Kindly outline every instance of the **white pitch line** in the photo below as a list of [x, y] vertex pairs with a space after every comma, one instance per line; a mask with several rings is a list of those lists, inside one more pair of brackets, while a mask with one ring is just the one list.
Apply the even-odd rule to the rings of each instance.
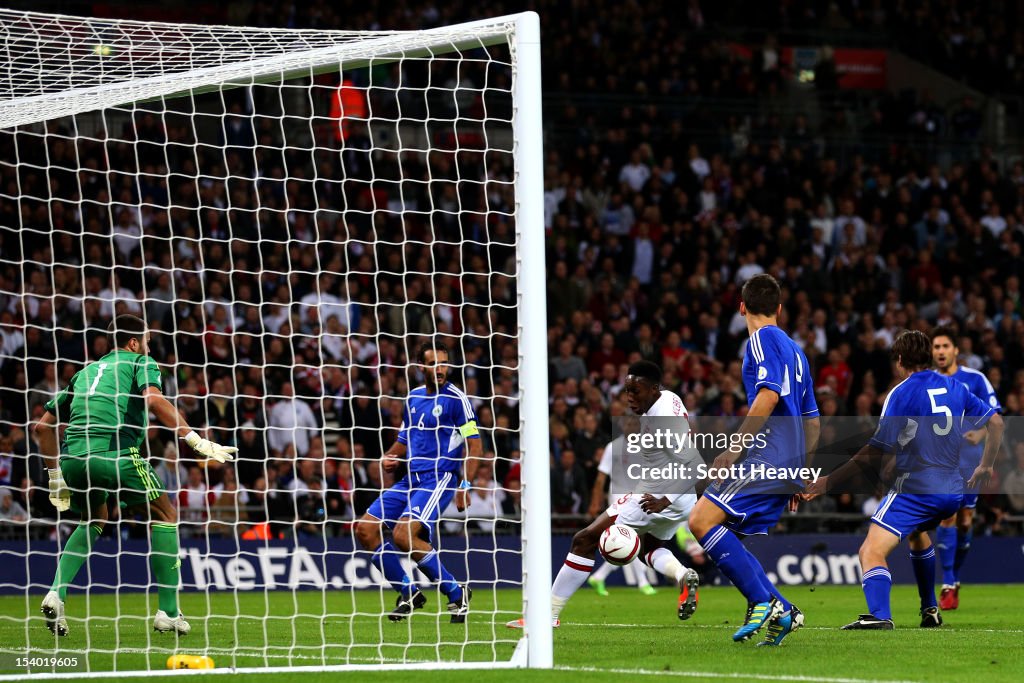
[[[588, 622], [563, 622], [562, 626], [624, 628], [634, 629], [643, 628], [678, 628], [673, 624], [643, 624]], [[958, 628], [945, 625], [941, 628], [932, 632], [939, 633], [947, 632], [964, 633], [995, 633], [1018, 634], [1024, 633], [1024, 629], [988, 629]], [[727, 629], [733, 629], [733, 625], [725, 624], [687, 624], [684, 628]], [[839, 626], [832, 627], [820, 626], [804, 626], [799, 630], [834, 631], [840, 630]]]
[[797, 682], [832, 683], [917, 683], [913, 681], [901, 680], [865, 679], [842, 677], [831, 677], [776, 674], [760, 674], [737, 672], [676, 671], [633, 669], [607, 669], [595, 667], [583, 667], [555, 666], [555, 670], [595, 673], [606, 673], [632, 675], [644, 675], [671, 676], [687, 678], [712, 679], [750, 680]]

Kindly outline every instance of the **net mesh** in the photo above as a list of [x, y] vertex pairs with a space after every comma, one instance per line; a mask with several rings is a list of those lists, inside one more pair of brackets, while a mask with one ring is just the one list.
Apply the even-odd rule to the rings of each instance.
[[[0, 451], [9, 463], [4, 484], [25, 515], [0, 522], [0, 562], [17, 569], [0, 583], [0, 651], [79, 654], [90, 671], [162, 668], [169, 653], [208, 654], [221, 666], [508, 660], [516, 640], [503, 623], [520, 612], [518, 331], [512, 82], [516, 75], [508, 23], [417, 33], [320, 32], [180, 26], [2, 12], [0, 129]], [[35, 616], [76, 516], [58, 516], [47, 500], [45, 471], [30, 427], [76, 371], [110, 351], [106, 327], [121, 312], [144, 316], [152, 332], [152, 354], [162, 369], [162, 390], [206, 438], [240, 447], [235, 465], [207, 466], [168, 430], [151, 425], [141, 448], [178, 511], [182, 563], [182, 609], [194, 629], [187, 643], [149, 630], [156, 604], [145, 523], [117, 507], [66, 601], [70, 635], [58, 642]], [[408, 365], [423, 342], [443, 342], [452, 351], [452, 378], [465, 390], [481, 425], [485, 456], [467, 512], [446, 511], [433, 538], [452, 574], [475, 587], [468, 625], [449, 625], [444, 596], [404, 557], [409, 576], [422, 583], [430, 605], [416, 618], [396, 624], [381, 618], [395, 599], [355, 539], [353, 522], [393, 479], [377, 462], [397, 436], [405, 396], [423, 380]]]

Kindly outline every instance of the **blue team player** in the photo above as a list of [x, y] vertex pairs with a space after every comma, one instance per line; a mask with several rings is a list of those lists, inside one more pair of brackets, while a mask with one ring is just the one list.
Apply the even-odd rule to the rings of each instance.
[[[978, 489], [966, 489], [961, 507], [955, 514], [944, 520], [936, 530], [936, 540], [943, 577], [943, 584], [939, 599], [939, 607], [944, 611], [957, 609], [959, 605], [960, 580], [958, 574], [971, 546], [973, 514], [978, 500]], [[982, 372], [958, 364], [959, 349], [956, 344], [956, 335], [954, 329], [942, 326], [932, 331], [932, 357], [937, 372], [962, 382], [974, 396], [991, 407], [998, 413], [1002, 413], [1002, 407], [990, 382]], [[968, 482], [981, 460], [984, 448], [982, 443], [985, 432], [978, 430], [966, 434], [961, 446], [960, 462], [961, 476]]]
[[[465, 623], [472, 590], [460, 584], [443, 565], [433, 545], [438, 519], [454, 496], [458, 510], [466, 509], [466, 492], [480, 462], [482, 447], [473, 409], [466, 394], [447, 381], [449, 353], [443, 344], [435, 343], [421, 347], [417, 358], [425, 373], [425, 384], [411, 391], [406, 402], [402, 426], [396, 441], [383, 456], [384, 471], [394, 471], [402, 460], [406, 461], [408, 473], [374, 501], [356, 524], [355, 533], [362, 547], [373, 552], [373, 563], [399, 594], [394, 609], [388, 616], [391, 621], [401, 621], [426, 604], [426, 598], [405, 573], [399, 557], [408, 554], [427, 578], [437, 583], [447, 600], [452, 623]], [[392, 530], [392, 541], [383, 540], [382, 524]], [[464, 452], [469, 449], [461, 485], [459, 473], [463, 468]]]
[[985, 427], [987, 439], [981, 464], [973, 471], [968, 487], [978, 486], [991, 476], [992, 466], [1002, 439], [1003, 421], [993, 408], [979, 400], [961, 382], [931, 371], [932, 341], [921, 331], [906, 331], [897, 337], [891, 351], [903, 380], [892, 389], [885, 400], [877, 432], [855, 457], [828, 475], [809, 485], [805, 497], [837, 490], [864, 468], [879, 469], [884, 454], [895, 454], [894, 483], [874, 514], [866, 539], [860, 549], [862, 584], [869, 612], [842, 628], [846, 630], [892, 630], [894, 626], [890, 604], [891, 576], [885, 559], [905, 537], [909, 542], [910, 556], [921, 600], [921, 628], [939, 627], [943, 623], [935, 597], [935, 552], [927, 533], [962, 506], [964, 485], [960, 467], [960, 445], [965, 433]]
[[742, 288], [740, 308], [750, 334], [743, 362], [743, 378], [750, 408], [739, 432], [758, 437], [741, 461], [742, 449], [737, 447], [718, 456], [712, 466], [717, 469], [737, 465], [750, 473], [713, 482], [694, 506], [689, 522], [692, 533], [719, 568], [748, 600], [748, 610], [743, 624], [733, 635], [733, 641], [746, 641], [768, 624], [767, 637], [759, 645], [778, 645], [793, 631], [803, 624], [803, 613], [783, 597], [769, 580], [761, 564], [744, 546], [739, 537], [765, 533], [775, 525], [802, 482], [797, 480], [779, 481], [757, 473], [761, 468], [803, 467], [805, 453], [816, 445], [820, 427], [809, 365], [803, 352], [776, 324], [781, 308], [781, 289], [774, 277], [764, 274], [749, 279]]

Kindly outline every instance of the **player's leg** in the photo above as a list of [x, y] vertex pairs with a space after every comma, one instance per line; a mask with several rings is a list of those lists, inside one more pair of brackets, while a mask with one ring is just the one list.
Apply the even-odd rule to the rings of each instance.
[[954, 514], [940, 523], [935, 532], [936, 542], [942, 569], [942, 585], [940, 605], [943, 610], [954, 610], [956, 576], [954, 567], [957, 551], [957, 515]]
[[[591, 586], [600, 597], [607, 597], [609, 594], [606, 587], [605, 582], [609, 575], [620, 568], [619, 566], [606, 561], [596, 569], [587, 580], [587, 584]], [[640, 561], [636, 559], [635, 563]]]
[[452, 473], [443, 473], [436, 475], [429, 473], [410, 474], [411, 483], [408, 505], [392, 532], [395, 545], [401, 550], [408, 553], [423, 574], [437, 585], [448, 601], [447, 609], [451, 615], [451, 623], [464, 623], [472, 593], [468, 587], [459, 584], [452, 573], [445, 567], [434, 547], [434, 536], [442, 513], [450, 504], [456, 493], [457, 477]]
[[927, 628], [942, 626], [942, 620], [937, 603], [935, 593], [936, 552], [930, 538], [926, 532], [918, 531], [908, 535], [908, 542], [910, 549], [910, 557], [919, 593], [921, 608], [921, 628]]
[[[64, 603], [67, 597], [68, 586], [74, 580], [84, 564], [96, 540], [101, 534], [108, 519], [108, 512], [106, 504], [108, 493], [105, 487], [101, 488], [98, 484], [109, 484], [113, 481], [111, 461], [100, 458], [91, 463], [88, 457], [76, 458], [64, 458], [60, 465], [65, 481], [71, 490], [71, 510], [79, 514], [82, 520], [67, 540], [59, 556], [53, 583], [49, 592], [44, 597], [41, 607], [48, 628], [58, 636], [68, 635], [68, 627], [64, 612]], [[90, 464], [94, 472], [91, 477]]]
[[180, 580], [180, 565], [177, 521], [177, 513], [152, 467], [141, 455], [137, 448], [129, 448], [119, 454], [116, 460], [118, 479], [116, 489], [119, 498], [128, 511], [147, 515], [150, 529], [151, 549], [149, 560], [152, 576], [156, 584], [158, 596], [158, 609], [154, 619], [154, 629], [160, 632], [172, 632], [183, 636], [190, 632], [190, 626], [179, 610], [177, 593]]
[[159, 632], [173, 632], [179, 635], [187, 635], [191, 630], [189, 624], [179, 610], [178, 599], [178, 588], [180, 581], [180, 569], [179, 546], [176, 511], [165, 491], [149, 502], [151, 549], [149, 560], [153, 576], [157, 585], [158, 601], [158, 610], [154, 618], [154, 629]]
[[[383, 535], [383, 526], [393, 526], [408, 507], [408, 479], [403, 479], [384, 492], [372, 503], [364, 514], [355, 524], [355, 535], [362, 547], [372, 553], [371, 562], [381, 573], [399, 595], [399, 603], [406, 601], [411, 603], [414, 597], [419, 593], [405, 571], [400, 561], [401, 551], [390, 541], [385, 541]], [[425, 596], [419, 594], [415, 608], [421, 608], [425, 603]]]
[[719, 569], [747, 599], [748, 605], [747, 616], [742, 627], [732, 635], [735, 641], [747, 640], [771, 619], [782, 611], [769, 588], [770, 584], [759, 563], [751, 563], [752, 557], [735, 534], [725, 526], [731, 515], [709, 495], [710, 487], [695, 505], [689, 519], [690, 529], [709, 557], [714, 560]]
[[[586, 527], [575, 534], [569, 552], [552, 584], [552, 620], [555, 627], [560, 626], [560, 614], [571, 597], [586, 581], [593, 570], [595, 562], [594, 558], [602, 532], [616, 522], [615, 518], [605, 511]], [[524, 628], [524, 622], [521, 618], [507, 623], [508, 628]], [[614, 505], [608, 509], [614, 511]]]
[[[695, 571], [684, 566], [670, 549], [664, 546], [667, 539], [659, 537], [666, 534], [670, 539], [675, 533], [675, 525], [660, 525], [655, 524], [649, 525], [652, 530], [644, 535], [641, 557], [646, 564], [674, 582], [679, 590], [679, 597], [677, 605], [677, 617], [682, 620], [689, 619], [697, 609], [699, 578]], [[660, 534], [653, 533], [656, 529]]]
[[650, 582], [647, 571], [647, 566], [640, 557], [631, 563], [631, 567], [637, 582], [637, 587], [640, 592], [648, 596], [652, 596], [657, 594], [657, 590]]
[[953, 570], [954, 576], [954, 591], [953, 610], [959, 606], [960, 570], [969, 552], [973, 536], [973, 522], [974, 512], [978, 497], [978, 494], [965, 494], [963, 507], [957, 512], [956, 521], [957, 536]]
[[[893, 626], [890, 599], [892, 580], [887, 564], [887, 557], [900, 542], [900, 536], [898, 532], [885, 527], [876, 522], [870, 525], [867, 536], [860, 549], [859, 554], [862, 571], [862, 585], [869, 613], [860, 616], [858, 620], [843, 627], [844, 630], [853, 630], [874, 629], [891, 630]], [[887, 505], [884, 499], [882, 505]]]

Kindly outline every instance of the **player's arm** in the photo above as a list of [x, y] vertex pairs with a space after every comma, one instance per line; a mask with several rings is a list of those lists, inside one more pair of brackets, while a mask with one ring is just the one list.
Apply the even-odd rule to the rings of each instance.
[[67, 511], [70, 507], [70, 492], [63, 478], [62, 472], [58, 464], [58, 429], [57, 417], [54, 413], [47, 410], [39, 421], [34, 425], [34, 431], [37, 437], [39, 450], [44, 460], [48, 474], [49, 500], [58, 511]]
[[64, 481], [58, 458], [58, 436], [59, 412], [68, 408], [73, 396], [75, 382], [78, 377], [77, 372], [67, 387], [60, 391], [44, 406], [45, 411], [42, 417], [33, 428], [38, 440], [38, 446], [45, 463], [48, 474], [49, 500], [59, 512], [70, 509], [70, 491]]
[[461, 512], [468, 506], [468, 491], [474, 479], [483, 455], [482, 441], [475, 420], [471, 420], [459, 428], [460, 432], [466, 440], [467, 453], [464, 464], [464, 478], [455, 497], [456, 508]]
[[233, 454], [237, 452], [237, 448], [232, 446], [224, 446], [203, 438], [189, 426], [183, 414], [163, 396], [162, 391], [156, 386], [150, 385], [145, 388], [142, 393], [148, 409], [162, 425], [175, 431], [176, 435], [181, 438], [198, 454], [221, 463], [234, 460]]
[[839, 491], [851, 481], [856, 481], [860, 478], [868, 478], [881, 471], [886, 451], [873, 443], [868, 443], [852, 458], [828, 475], [821, 477], [815, 481], [806, 482], [805, 491], [800, 496], [802, 500], [810, 500], [824, 493]]
[[806, 453], [806, 465], [810, 466], [814, 458], [820, 436], [821, 428], [819, 417], [804, 419], [804, 426]]
[[407, 444], [397, 440], [382, 456], [382, 466], [385, 472], [390, 472], [394, 471], [402, 460], [404, 460], [407, 454]]
[[601, 511], [602, 504], [605, 498], [605, 487], [608, 478], [605, 473], [599, 471], [595, 479], [590, 498], [590, 503], [588, 513], [590, 517], [596, 517]]
[[984, 432], [986, 436], [985, 446], [981, 462], [968, 483], [968, 488], [974, 488], [983, 485], [991, 477], [995, 460], [1002, 443], [1003, 434], [1005, 427], [1004, 421], [999, 413], [994, 413], [986, 424]]
[[750, 443], [750, 439], [742, 438], [747, 435], [756, 435], [763, 429], [768, 419], [774, 411], [780, 397], [778, 392], [771, 388], [762, 386], [758, 392], [753, 403], [738, 430], [741, 438], [736, 439], [732, 446], [717, 457], [713, 464], [713, 468], [729, 468], [744, 452], [743, 443]]

